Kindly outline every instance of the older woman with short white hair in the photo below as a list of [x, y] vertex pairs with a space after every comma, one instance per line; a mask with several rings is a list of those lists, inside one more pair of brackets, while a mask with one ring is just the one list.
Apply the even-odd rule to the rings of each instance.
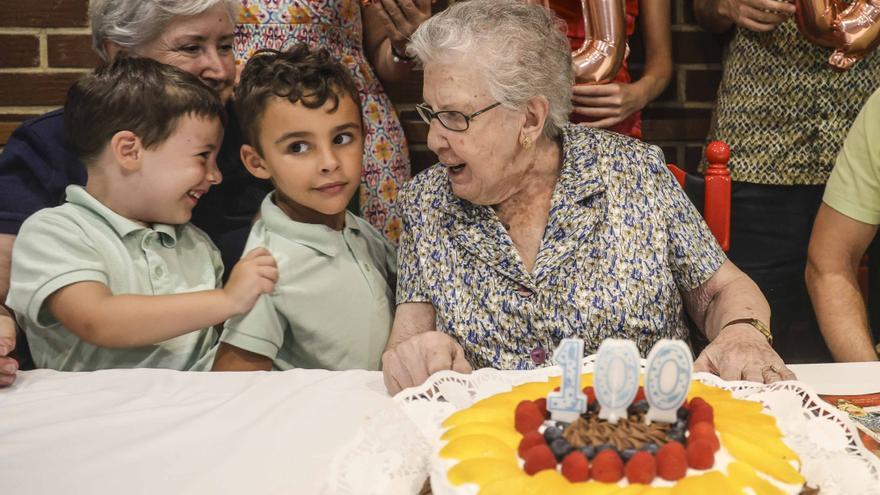
[[[225, 103], [230, 102], [235, 76], [233, 49], [233, 31], [238, 2], [234, 0], [92, 0], [88, 8], [94, 48], [105, 62], [121, 55], [148, 57], [192, 73], [217, 92]], [[84, 167], [64, 143], [62, 110], [56, 110], [26, 122], [14, 131], [0, 157], [0, 302], [5, 301], [9, 283], [9, 269], [12, 246], [22, 222], [40, 208], [56, 206], [64, 201], [64, 189], [71, 184], [85, 185], [86, 175]], [[240, 162], [239, 151], [243, 139], [229, 104], [230, 117], [222, 146], [217, 159], [224, 181], [201, 198], [191, 221], [207, 232], [219, 247], [228, 266], [239, 258], [253, 218], [271, 185], [248, 174]], [[15, 323], [4, 306], [0, 306], [0, 386], [11, 384], [19, 365], [9, 355], [16, 346]]]
[[614, 133], [568, 124], [573, 76], [568, 43], [548, 9], [516, 0], [473, 0], [459, 3], [425, 22], [413, 36], [408, 49], [424, 66], [424, 103], [416, 107], [429, 126], [428, 145], [441, 162], [413, 179], [403, 191], [400, 206], [405, 225], [399, 251], [398, 307], [392, 333], [382, 360], [387, 388], [392, 392], [420, 383], [437, 370], [482, 367], [525, 369], [544, 364], [562, 337], [583, 337], [587, 352], [595, 352], [603, 339], [613, 337], [634, 339], [643, 356], [659, 338], [688, 339], [687, 313], [711, 342], [696, 361], [696, 368], [728, 378], [771, 382], [794, 377], [768, 343], [769, 307], [756, 285], [726, 258], [703, 221], [666, 168], [660, 149]]

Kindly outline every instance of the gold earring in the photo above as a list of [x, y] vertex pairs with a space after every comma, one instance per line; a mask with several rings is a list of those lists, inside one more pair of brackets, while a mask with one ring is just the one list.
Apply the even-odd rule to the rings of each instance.
[[523, 148], [527, 150], [531, 148], [533, 144], [532, 139], [528, 136], [527, 136], [522, 139], [521, 144]]

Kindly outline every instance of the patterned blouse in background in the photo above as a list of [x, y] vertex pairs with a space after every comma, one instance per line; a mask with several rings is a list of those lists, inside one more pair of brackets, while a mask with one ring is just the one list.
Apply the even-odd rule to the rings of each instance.
[[490, 207], [474, 205], [453, 195], [444, 167], [437, 165], [414, 178], [403, 190], [399, 207], [405, 224], [399, 251], [398, 303], [430, 302], [437, 311], [437, 329], [455, 337], [464, 347], [467, 359], [475, 367], [527, 369], [542, 364], [563, 337], [584, 337], [586, 353], [594, 353], [604, 338], [615, 337], [634, 339], [643, 357], [658, 338], [687, 338], [688, 333], [680, 291], [692, 290], [712, 276], [726, 259], [708, 228], [667, 169], [659, 148], [613, 133], [570, 124], [563, 131], [563, 167], [553, 195], [549, 219], [532, 274], [526, 272], [510, 238]]
[[708, 141], [723, 140], [731, 147], [730, 173], [734, 181], [762, 184], [793, 185], [819, 185], [825, 183], [848, 131], [862, 106], [880, 83], [880, 52], [874, 51], [847, 71], [841, 72], [831, 69], [827, 62], [832, 50], [809, 44], [799, 31], [793, 18], [770, 32], [760, 33], [738, 28], [727, 50], [723, 75]]
[[235, 32], [235, 53], [237, 64], [245, 63], [253, 52], [262, 48], [284, 50], [299, 42], [327, 49], [351, 70], [360, 93], [363, 119], [366, 130], [362, 182], [359, 201], [361, 215], [393, 242], [397, 242], [401, 229], [401, 220], [395, 212], [398, 190], [410, 176], [410, 163], [406, 140], [397, 115], [380, 82], [364, 55], [361, 13], [358, 0], [242, 0]]

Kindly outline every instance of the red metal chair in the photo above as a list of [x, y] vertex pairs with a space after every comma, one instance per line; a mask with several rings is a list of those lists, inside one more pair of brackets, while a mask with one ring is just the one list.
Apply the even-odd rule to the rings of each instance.
[[705, 155], [709, 165], [703, 174], [697, 174], [689, 173], [673, 164], [666, 164], [688, 196], [700, 212], [719, 244], [725, 252], [729, 249], [730, 239], [731, 183], [730, 174], [727, 165], [730, 155], [729, 147], [723, 141], [713, 141], [707, 145]]

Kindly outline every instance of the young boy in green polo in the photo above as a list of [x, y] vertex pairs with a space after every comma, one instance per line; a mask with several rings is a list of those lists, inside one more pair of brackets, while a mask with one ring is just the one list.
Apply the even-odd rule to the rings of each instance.
[[216, 336], [212, 327], [249, 310], [259, 295], [272, 291], [277, 274], [274, 261], [266, 250], [253, 250], [236, 265], [225, 288], [219, 288], [223, 269], [219, 252], [205, 233], [187, 223], [199, 198], [222, 179], [215, 161], [223, 133], [224, 109], [216, 94], [193, 75], [149, 59], [123, 58], [80, 79], [69, 91], [64, 111], [66, 139], [89, 171], [86, 186], [67, 186], [65, 205], [39, 211], [24, 222], [13, 248], [10, 290], [7, 301], [27, 335], [36, 366], [67, 371], [85, 371], [109, 368], [151, 367], [184, 370], [210, 368]]
[[275, 189], [262, 203], [260, 218], [253, 227], [246, 247], [264, 246], [278, 261], [279, 279], [274, 293], [261, 296], [249, 314], [231, 320], [225, 325], [213, 370], [258, 370], [304, 368], [377, 370], [392, 324], [397, 267], [395, 249], [381, 234], [364, 220], [346, 211], [347, 204], [360, 187], [364, 137], [358, 92], [346, 68], [332, 59], [326, 50], [312, 50], [300, 44], [287, 53], [265, 50], [254, 55], [244, 68], [236, 96], [236, 106], [247, 144], [240, 150], [243, 163], [254, 176], [271, 180]]

